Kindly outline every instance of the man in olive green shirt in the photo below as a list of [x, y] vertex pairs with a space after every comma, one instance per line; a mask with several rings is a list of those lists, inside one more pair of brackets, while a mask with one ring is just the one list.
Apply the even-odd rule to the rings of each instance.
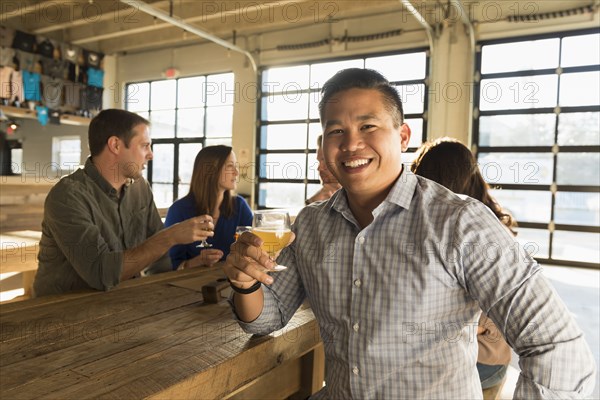
[[34, 292], [36, 296], [56, 294], [85, 289], [108, 290], [118, 285], [120, 281], [132, 278], [145, 269], [151, 273], [172, 270], [166, 252], [174, 245], [199, 241], [211, 236], [214, 228], [212, 218], [207, 215], [192, 218], [164, 229], [153, 199], [151, 189], [141, 173], [152, 156], [149, 122], [140, 116], [123, 110], [109, 109], [101, 112], [91, 121], [88, 132], [89, 147], [91, 155], [86, 162], [85, 167], [62, 179], [54, 186], [46, 198], [39, 255], [39, 267], [34, 283]]

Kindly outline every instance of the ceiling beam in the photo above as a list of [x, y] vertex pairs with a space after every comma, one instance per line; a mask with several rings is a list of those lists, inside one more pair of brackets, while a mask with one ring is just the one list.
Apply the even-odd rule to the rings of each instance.
[[137, 8], [144, 12], [169, 23], [170, 24], [179, 27], [202, 38], [207, 39], [221, 46], [240, 53], [246, 56], [249, 60], [255, 74], [257, 73], [257, 64], [252, 55], [247, 51], [231, 43], [195, 27], [184, 21], [171, 16], [161, 10], [156, 9], [149, 5], [139, 0], [120, 0], [120, 1]]
[[[112, 39], [128, 35], [144, 33], [156, 30], [172, 28], [173, 24], [164, 22], [161, 22], [150, 25], [124, 30], [95, 35], [84, 38], [73, 40], [72, 43], [75, 44], [80, 45], [101, 40]], [[180, 21], [187, 24], [198, 22], [205, 22], [221, 18], [223, 17], [219, 12], [207, 15], [201, 15], [183, 19], [177, 19]], [[306, 2], [310, 0], [281, 0], [273, 2], [271, 1], [263, 3], [263, 5], [267, 5], [272, 4], [273, 7], [282, 7], [291, 3], [297, 4], [301, 2]], [[248, 11], [242, 7], [231, 11], [227, 11], [227, 15], [231, 17], [238, 17], [243, 13]], [[124, 4], [128, 4], [128, 2], [124, 2]]]
[[[57, 23], [53, 24], [40, 28], [34, 30], [33, 33], [36, 34], [44, 34], [55, 31], [77, 27], [85, 25], [89, 25], [91, 23], [95, 23], [107, 21], [115, 18], [114, 12], [106, 13], [96, 18], [92, 21], [89, 19], [83, 17], [75, 20], [62, 23]], [[152, 4], [154, 7], [161, 8], [169, 5], [170, 1], [168, 0], [153, 2]], [[124, 10], [130, 8], [127, 4], [121, 3], [125, 6]]]

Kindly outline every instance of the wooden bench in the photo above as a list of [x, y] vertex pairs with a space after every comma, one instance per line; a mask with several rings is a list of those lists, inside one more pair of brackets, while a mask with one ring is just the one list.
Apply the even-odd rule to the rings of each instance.
[[33, 282], [38, 266], [37, 258], [39, 250], [39, 243], [41, 236], [41, 232], [25, 230], [27, 231], [8, 232], [0, 235], [0, 273], [2, 274], [14, 272], [22, 274], [22, 282], [26, 297], [31, 295], [31, 290]]

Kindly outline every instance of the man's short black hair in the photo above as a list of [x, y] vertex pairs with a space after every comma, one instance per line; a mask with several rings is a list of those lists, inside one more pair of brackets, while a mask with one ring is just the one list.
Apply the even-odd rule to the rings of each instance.
[[356, 88], [377, 90], [383, 95], [385, 104], [392, 115], [396, 127], [400, 126], [403, 122], [404, 117], [402, 103], [399, 95], [395, 87], [393, 87], [385, 77], [375, 70], [356, 68], [349, 68], [338, 72], [324, 84], [321, 90], [322, 98], [319, 104], [319, 110], [321, 121], [323, 121], [325, 108], [332, 96], [343, 91]]

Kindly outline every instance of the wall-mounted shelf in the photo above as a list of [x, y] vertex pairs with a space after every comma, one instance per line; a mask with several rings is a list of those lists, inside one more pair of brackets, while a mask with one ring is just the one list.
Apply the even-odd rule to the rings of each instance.
[[[9, 106], [0, 106], [0, 110], [9, 118], [32, 119], [37, 119], [37, 111], [25, 108], [21, 108]], [[84, 126], [88, 126], [91, 120], [91, 119], [78, 116], [74, 115], [64, 114], [60, 118], [60, 123], [67, 125]]]

